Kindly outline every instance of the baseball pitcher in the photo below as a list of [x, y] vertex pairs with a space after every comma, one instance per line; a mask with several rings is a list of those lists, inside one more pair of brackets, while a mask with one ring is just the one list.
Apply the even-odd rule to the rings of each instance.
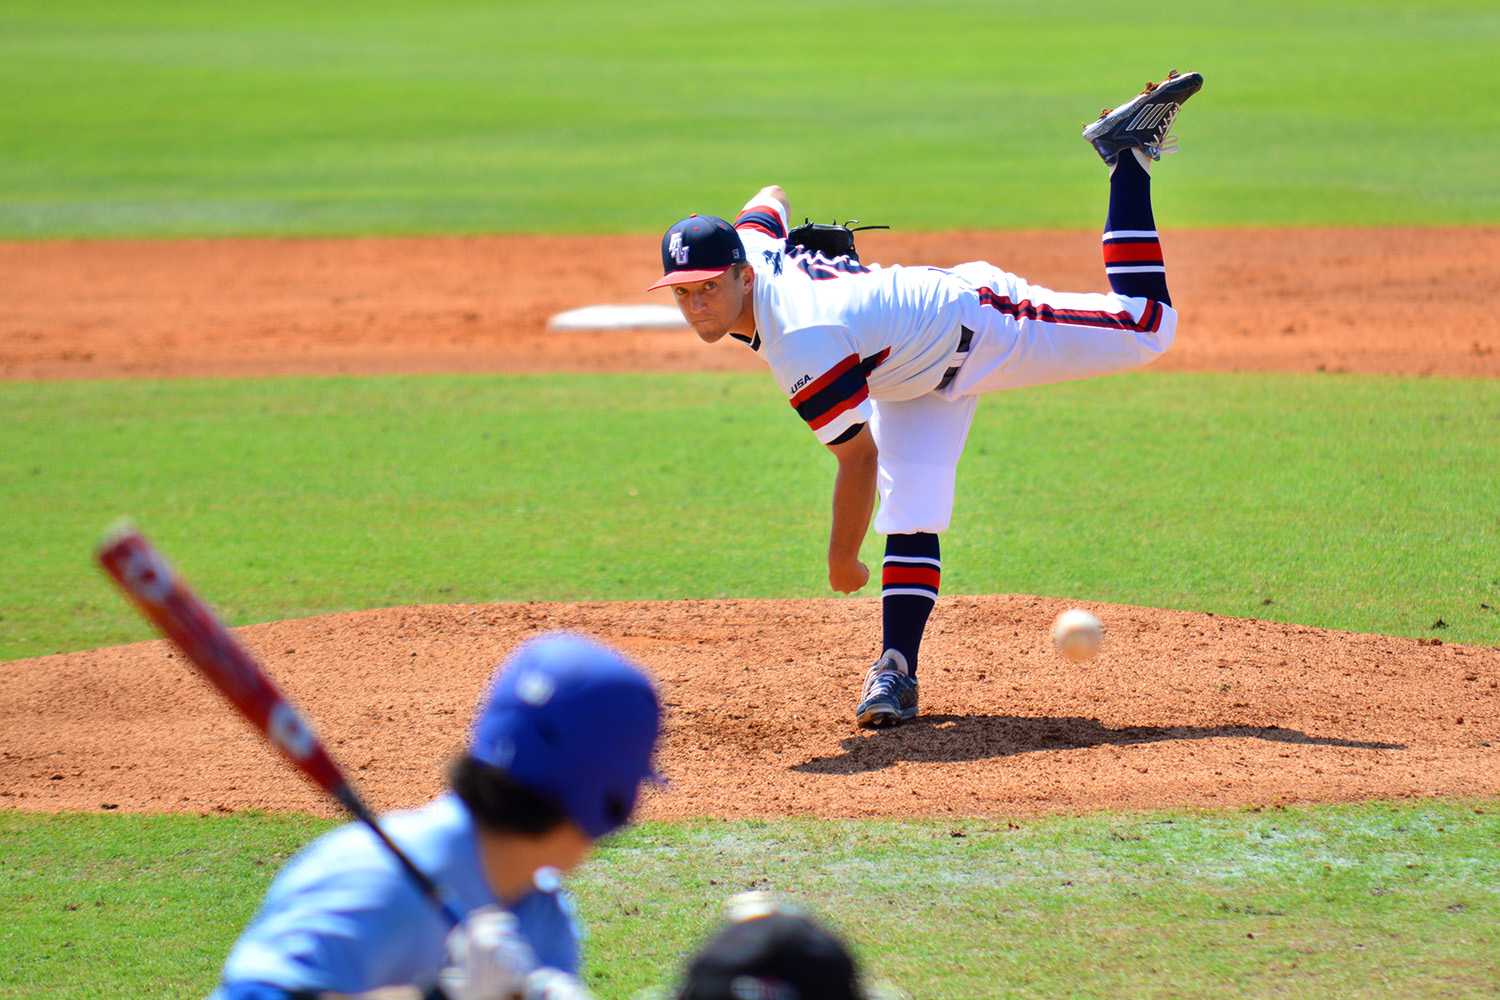
[[859, 726], [898, 724], [917, 715], [919, 644], [940, 587], [940, 535], [950, 524], [957, 466], [981, 394], [1111, 373], [1147, 365], [1170, 347], [1177, 327], [1151, 204], [1149, 167], [1176, 146], [1168, 133], [1183, 103], [1203, 86], [1201, 74], [1174, 72], [1083, 130], [1111, 172], [1102, 252], [1111, 293], [1057, 293], [982, 261], [944, 268], [865, 265], [852, 253], [788, 229], [789, 203], [780, 187], [765, 187], [749, 201], [734, 222], [696, 214], [671, 225], [662, 239], [663, 277], [652, 288], [670, 287], [683, 315], [701, 339], [712, 344], [729, 335], [766, 361], [794, 409], [838, 459], [827, 561], [830, 586], [841, 593], [860, 590], [870, 575], [857, 556], [879, 494], [875, 529], [886, 536], [882, 578], [883, 651], [865, 676], [855, 713]]

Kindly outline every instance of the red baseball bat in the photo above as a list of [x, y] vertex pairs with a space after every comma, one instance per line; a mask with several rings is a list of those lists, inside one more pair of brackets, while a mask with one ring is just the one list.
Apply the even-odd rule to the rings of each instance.
[[158, 552], [141, 534], [127, 525], [110, 532], [96, 553], [99, 563], [146, 616], [250, 722], [304, 775], [335, 798], [355, 819], [365, 823], [453, 927], [461, 922], [431, 879], [416, 866], [385, 833], [306, 721], [205, 603], [179, 578]]

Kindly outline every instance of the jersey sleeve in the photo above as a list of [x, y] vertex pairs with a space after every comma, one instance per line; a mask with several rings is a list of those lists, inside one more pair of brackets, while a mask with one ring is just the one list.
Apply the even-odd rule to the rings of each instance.
[[831, 443], [857, 424], [868, 422], [873, 414], [867, 383], [867, 368], [847, 330], [842, 327], [812, 327], [795, 331], [784, 336], [766, 357], [791, 405], [823, 444]]
[[747, 202], [734, 221], [734, 225], [747, 249], [782, 249], [788, 233], [788, 225], [782, 206], [775, 199], [756, 197]]
[[540, 965], [575, 975], [579, 974], [582, 930], [577, 918], [576, 907], [571, 895], [564, 889], [559, 888], [553, 891], [537, 891], [523, 898], [513, 909], [522, 934], [530, 945]]
[[338, 851], [348, 848], [352, 838], [332, 836], [314, 843], [274, 881], [264, 904], [231, 951], [223, 967], [221, 987], [229, 997], [246, 983], [273, 984], [294, 995], [327, 991], [358, 993], [385, 986], [433, 983], [446, 957], [446, 926], [429, 903], [393, 863], [341, 862]]

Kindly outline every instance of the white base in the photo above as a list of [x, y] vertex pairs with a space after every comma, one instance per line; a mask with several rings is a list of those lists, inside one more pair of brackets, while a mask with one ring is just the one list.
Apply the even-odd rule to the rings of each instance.
[[556, 331], [622, 330], [627, 329], [672, 329], [685, 328], [687, 324], [676, 307], [650, 304], [637, 305], [593, 305], [567, 311], [553, 316], [548, 322], [548, 329]]

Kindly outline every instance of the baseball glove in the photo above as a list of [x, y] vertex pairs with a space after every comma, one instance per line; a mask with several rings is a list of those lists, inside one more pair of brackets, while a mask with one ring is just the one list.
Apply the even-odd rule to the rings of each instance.
[[793, 252], [802, 251], [821, 254], [830, 259], [847, 257], [859, 262], [859, 256], [855, 245], [854, 232], [872, 229], [890, 229], [887, 225], [855, 226], [856, 220], [850, 220], [844, 223], [818, 224], [806, 219], [803, 224], [790, 230], [787, 239], [787, 248]]

